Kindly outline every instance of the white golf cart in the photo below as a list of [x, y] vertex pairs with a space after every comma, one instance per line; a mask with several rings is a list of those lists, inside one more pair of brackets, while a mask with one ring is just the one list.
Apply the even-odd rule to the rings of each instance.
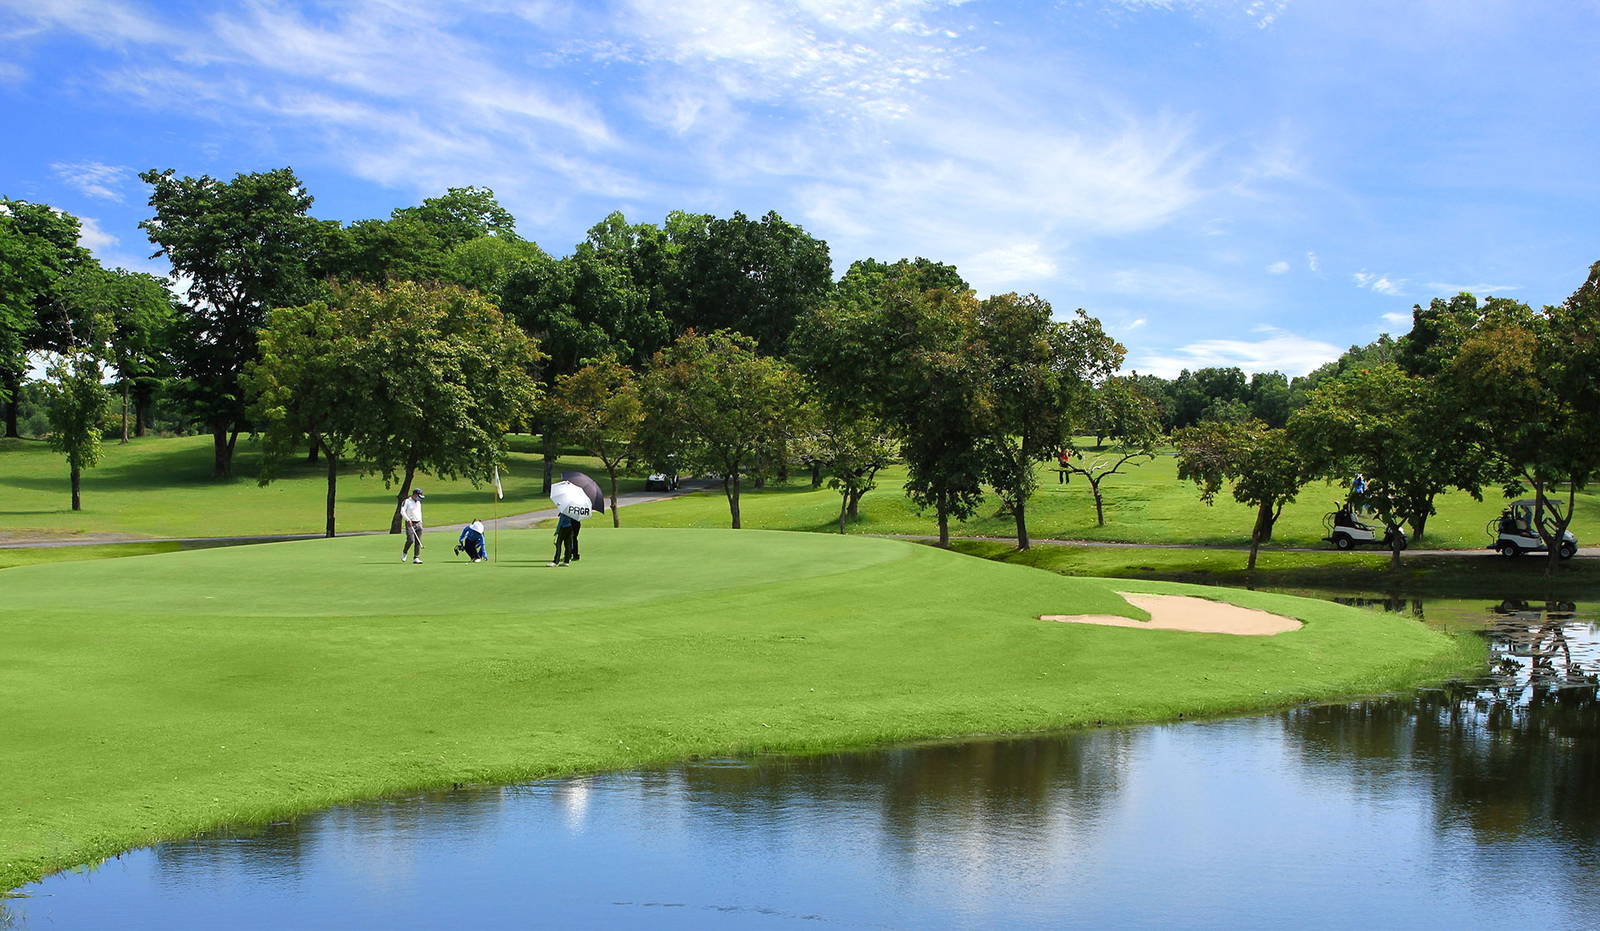
[[1323, 524], [1329, 535], [1324, 539], [1340, 550], [1349, 550], [1357, 546], [1366, 545], [1381, 546], [1385, 548], [1404, 550], [1408, 545], [1408, 537], [1402, 528], [1390, 526], [1380, 530], [1360, 520], [1350, 504], [1335, 501], [1335, 511], [1325, 515]]
[[[1533, 498], [1511, 502], [1498, 518], [1490, 521], [1486, 528], [1491, 541], [1486, 548], [1498, 551], [1502, 556], [1512, 557], [1527, 553], [1548, 553], [1535, 521], [1536, 502]], [[1558, 548], [1559, 557], [1566, 560], [1577, 553], [1577, 542], [1573, 532], [1565, 530]], [[1547, 521], [1559, 522], [1563, 516], [1558, 502], [1546, 500]]]

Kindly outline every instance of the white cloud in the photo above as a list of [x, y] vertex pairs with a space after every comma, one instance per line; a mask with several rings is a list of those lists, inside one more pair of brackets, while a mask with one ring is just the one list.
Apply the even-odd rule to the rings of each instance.
[[1320, 272], [1320, 262], [1317, 255], [1313, 250], [1306, 253], [1307, 266], [1310, 271], [1314, 273]]
[[1341, 347], [1269, 327], [1257, 329], [1269, 335], [1260, 340], [1214, 339], [1202, 340], [1169, 350], [1148, 351], [1131, 354], [1127, 367], [1170, 378], [1184, 369], [1237, 366], [1248, 373], [1277, 370], [1291, 376], [1301, 375], [1340, 356]]
[[0, 62], [0, 83], [9, 84], [19, 84], [26, 80], [28, 73], [23, 67], [13, 62]]
[[1353, 274], [1353, 279], [1358, 287], [1367, 288], [1377, 293], [1393, 296], [1402, 294], [1405, 279], [1391, 280], [1388, 276], [1369, 273], [1364, 270]]
[[1290, 269], [1289, 262], [1280, 260], [1268, 265], [1266, 269], [1267, 273], [1273, 275], [1281, 275], [1286, 274]]
[[101, 253], [114, 246], [120, 241], [118, 237], [107, 232], [100, 227], [98, 221], [92, 217], [79, 217], [80, 227], [79, 244], [95, 253]]
[[52, 163], [51, 168], [63, 182], [89, 197], [121, 203], [124, 199], [121, 187], [132, 180], [132, 171], [125, 166], [114, 166], [94, 161], [72, 163]]
[[1489, 284], [1455, 284], [1435, 282], [1429, 282], [1424, 285], [1430, 291], [1445, 295], [1453, 296], [1466, 291], [1475, 295], [1491, 295], [1504, 292], [1519, 290], [1521, 286]]
[[1025, 289], [1025, 285], [1050, 278], [1056, 274], [1058, 266], [1038, 242], [1019, 241], [963, 258], [957, 264], [963, 275], [979, 293], [1000, 293]]
[[1141, 328], [1147, 324], [1147, 319], [1142, 317], [1134, 320], [1123, 328], [1127, 330], [1133, 330]]
[[1413, 319], [1411, 313], [1407, 312], [1391, 312], [1382, 314], [1382, 319], [1391, 324], [1398, 326], [1405, 325], [1408, 329]]

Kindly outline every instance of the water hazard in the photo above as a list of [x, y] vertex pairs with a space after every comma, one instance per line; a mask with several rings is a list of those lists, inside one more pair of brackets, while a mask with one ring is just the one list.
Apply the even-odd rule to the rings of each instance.
[[811, 758], [713, 762], [345, 806], [285, 824], [161, 845], [35, 884], [0, 906], [0, 926], [33, 927], [733, 927], [823, 924], [844, 927], [1140, 926], [1473, 927], [1510, 920], [1527, 927], [1600, 927], [1600, 708], [1596, 696], [1600, 633], [1594, 612], [1563, 603], [1397, 602], [1371, 607], [1424, 615], [1432, 624], [1488, 626], [1495, 659], [1486, 679], [1398, 698], [1302, 708], [1277, 715], [1081, 733], [1054, 738], [937, 745]]

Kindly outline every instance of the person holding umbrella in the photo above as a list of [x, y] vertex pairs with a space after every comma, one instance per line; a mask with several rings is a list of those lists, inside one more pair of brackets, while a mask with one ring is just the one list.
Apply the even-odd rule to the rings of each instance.
[[577, 540], [582, 521], [594, 513], [603, 513], [605, 509], [604, 497], [597, 483], [591, 478], [579, 472], [563, 472], [561, 481], [554, 484], [551, 490], [551, 501], [556, 505], [559, 517], [555, 536], [556, 548], [550, 566], [566, 565], [579, 559]]

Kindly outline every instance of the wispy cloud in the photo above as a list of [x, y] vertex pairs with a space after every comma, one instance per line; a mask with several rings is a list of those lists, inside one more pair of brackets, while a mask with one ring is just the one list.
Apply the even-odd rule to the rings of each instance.
[[1397, 326], [1405, 326], [1409, 328], [1413, 320], [1411, 313], [1397, 312], [1383, 313], [1381, 318], [1390, 324]]
[[118, 237], [107, 232], [101, 228], [98, 221], [92, 217], [79, 217], [80, 225], [79, 244], [97, 254], [103, 253], [113, 247], [120, 241]]
[[1455, 284], [1435, 282], [1429, 282], [1424, 285], [1429, 291], [1438, 293], [1442, 295], [1453, 295], [1466, 292], [1476, 295], [1491, 295], [1511, 291], [1520, 290], [1520, 286], [1491, 284]]
[[128, 167], [109, 165], [95, 161], [71, 163], [52, 163], [51, 168], [62, 181], [86, 196], [121, 203], [124, 199], [122, 187], [132, 181], [132, 172]]
[[1288, 262], [1280, 260], [1272, 263], [1266, 267], [1267, 273], [1273, 275], [1282, 275], [1289, 272], [1290, 266]]
[[1265, 337], [1257, 340], [1213, 339], [1198, 341], [1169, 350], [1137, 352], [1130, 355], [1128, 367], [1164, 377], [1174, 377], [1183, 369], [1193, 370], [1205, 367], [1238, 367], [1248, 372], [1280, 371], [1291, 376], [1301, 375], [1341, 355], [1340, 347], [1273, 328], [1262, 328]]
[[1317, 253], [1309, 250], [1306, 254], [1307, 267], [1311, 272], [1316, 273], [1320, 272], [1321, 268], [1319, 259]]
[[1393, 280], [1386, 275], [1380, 275], [1367, 272], [1364, 270], [1353, 274], [1352, 278], [1358, 287], [1369, 289], [1377, 293], [1392, 296], [1403, 294], [1404, 279]]

